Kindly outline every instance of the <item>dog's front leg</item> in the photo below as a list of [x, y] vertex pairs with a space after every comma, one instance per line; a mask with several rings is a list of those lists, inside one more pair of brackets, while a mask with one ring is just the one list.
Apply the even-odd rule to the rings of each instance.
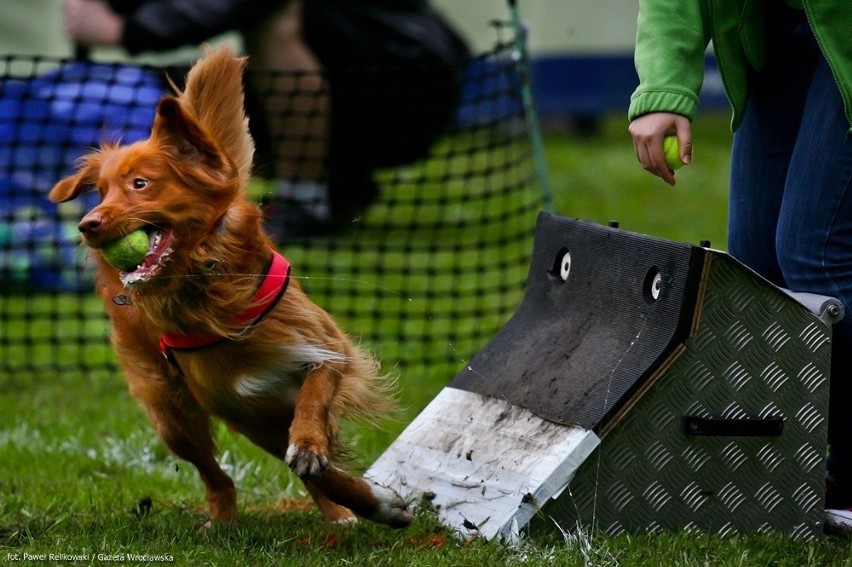
[[176, 386], [162, 379], [153, 379], [128, 373], [131, 394], [141, 401], [162, 441], [176, 456], [189, 462], [195, 466], [205, 486], [205, 496], [209, 506], [209, 515], [213, 521], [225, 523], [233, 521], [236, 511], [236, 491], [233, 481], [220, 467], [215, 457], [215, 445], [212, 437], [210, 418], [184, 386]]
[[193, 464], [205, 486], [205, 498], [208, 502], [210, 518], [214, 521], [225, 523], [233, 521], [236, 513], [236, 490], [232, 479], [222, 470], [215, 457], [215, 447], [210, 428], [210, 420], [206, 413], [194, 403], [186, 403], [187, 394], [181, 407], [170, 406], [160, 407], [156, 415], [152, 416], [159, 434], [165, 443], [175, 455]]
[[324, 364], [308, 373], [297, 395], [294, 415], [289, 432], [289, 445], [286, 453], [285, 460], [292, 471], [300, 477], [311, 478], [318, 476], [330, 465], [330, 441], [328, 427], [332, 401], [336, 391], [340, 373], [329, 364]]

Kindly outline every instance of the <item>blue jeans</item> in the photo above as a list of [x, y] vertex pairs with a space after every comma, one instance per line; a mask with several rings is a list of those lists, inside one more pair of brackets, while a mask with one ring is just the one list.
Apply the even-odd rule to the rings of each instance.
[[816, 293], [840, 299], [846, 307], [846, 316], [833, 330], [829, 412], [829, 467], [852, 483], [852, 183], [852, 136], [837, 85], [812, 35], [802, 11], [783, 9], [779, 1], [767, 26], [767, 60], [763, 71], [753, 73], [747, 107], [742, 124], [735, 134], [732, 157], [728, 235], [729, 253], [774, 283], [794, 291]]

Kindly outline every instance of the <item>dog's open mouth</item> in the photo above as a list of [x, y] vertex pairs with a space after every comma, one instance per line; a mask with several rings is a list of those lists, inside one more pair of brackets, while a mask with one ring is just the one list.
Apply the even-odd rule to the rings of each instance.
[[142, 262], [132, 270], [120, 272], [120, 279], [124, 285], [131, 285], [147, 281], [156, 275], [165, 263], [168, 257], [172, 252], [173, 228], [158, 228], [151, 226], [146, 229], [149, 237], [149, 248]]

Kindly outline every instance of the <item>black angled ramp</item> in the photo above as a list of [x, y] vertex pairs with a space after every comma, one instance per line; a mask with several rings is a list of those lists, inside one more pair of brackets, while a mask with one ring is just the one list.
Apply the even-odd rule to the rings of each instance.
[[671, 357], [689, 334], [706, 251], [699, 247], [651, 238], [617, 229], [542, 213], [538, 217], [533, 254], [524, 299], [513, 317], [452, 381], [452, 387], [502, 399], [556, 423], [573, 424], [599, 432], [637, 390], [641, 390], [655, 371]]

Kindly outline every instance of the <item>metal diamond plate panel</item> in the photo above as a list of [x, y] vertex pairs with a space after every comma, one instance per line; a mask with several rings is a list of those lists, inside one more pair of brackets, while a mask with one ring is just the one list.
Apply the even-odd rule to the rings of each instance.
[[[698, 324], [679, 355], [607, 433], [598, 449], [581, 467], [563, 495], [546, 506], [535, 525], [557, 522], [564, 530], [580, 526], [612, 533], [680, 529], [722, 534], [779, 531], [800, 537], [813, 537], [822, 531], [824, 462], [826, 452], [828, 379], [830, 352], [830, 328], [813, 314], [724, 254], [712, 253], [696, 311]], [[684, 417], [754, 420], [783, 417], [783, 430], [779, 436], [686, 435]]]

